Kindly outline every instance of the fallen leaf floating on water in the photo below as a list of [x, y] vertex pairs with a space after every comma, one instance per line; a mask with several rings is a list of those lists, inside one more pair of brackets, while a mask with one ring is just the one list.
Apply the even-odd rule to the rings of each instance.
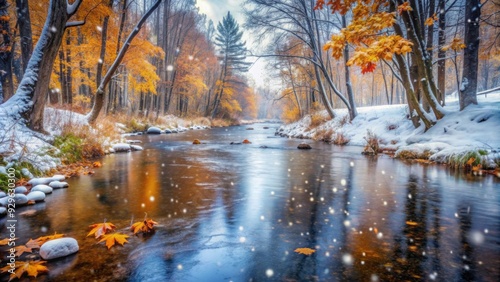
[[298, 248], [293, 251], [296, 252], [300, 254], [308, 255], [308, 256], [314, 253], [315, 251], [314, 249], [308, 248]]
[[104, 242], [105, 240], [107, 248], [109, 249], [117, 243], [121, 244], [123, 247], [124, 243], [128, 243], [129, 242], [125, 239], [129, 237], [129, 236], [125, 234], [117, 233], [114, 233], [110, 234], [104, 234], [102, 238], [98, 243]]
[[[44, 273], [48, 272], [48, 268], [44, 265], [47, 261], [43, 261], [37, 260], [39, 261], [31, 261], [27, 262], [21, 261], [16, 261], [15, 264], [15, 272], [10, 275], [10, 277], [9, 281], [13, 280], [15, 278], [20, 279], [23, 275], [25, 272], [29, 276], [35, 277], [36, 278], [39, 273]], [[12, 268], [8, 265], [0, 269], [3, 273], [7, 272]]]
[[416, 222], [410, 221], [406, 221], [406, 224], [411, 226], [415, 226], [419, 224]]
[[20, 245], [22, 246], [17, 246], [14, 248], [16, 251], [15, 255], [18, 257], [20, 257], [23, 253], [27, 252], [25, 253], [30, 253], [32, 252], [32, 248], [29, 247], [25, 245]]
[[116, 228], [114, 224], [105, 222], [103, 223], [93, 224], [88, 227], [93, 229], [86, 235], [88, 236], [95, 235], [96, 240], [97, 239], [102, 236], [106, 234], [109, 231], [111, 231], [115, 229]]
[[134, 235], [140, 232], [147, 233], [148, 233], [154, 230], [154, 226], [159, 224], [151, 219], [144, 219], [143, 221], [134, 223], [131, 227], [131, 231], [133, 231]]

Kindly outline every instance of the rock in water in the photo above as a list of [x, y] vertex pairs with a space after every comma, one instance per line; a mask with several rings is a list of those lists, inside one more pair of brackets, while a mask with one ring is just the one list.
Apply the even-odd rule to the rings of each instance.
[[195, 139], [192, 144], [198, 145], [196, 144], [201, 144], [200, 140], [196, 139]]
[[7, 214], [7, 209], [4, 207], [0, 207], [0, 216], [3, 216]]
[[31, 200], [36, 202], [43, 201], [44, 201], [46, 196], [45, 193], [44, 193], [40, 191], [31, 191], [27, 196], [27, 197], [29, 201]]
[[134, 151], [142, 151], [143, 149], [144, 148], [138, 145], [130, 145], [131, 149]]
[[49, 260], [67, 256], [77, 252], [79, 249], [78, 241], [73, 238], [68, 237], [66, 238], [62, 238], [51, 240], [43, 244], [40, 249], [39, 253], [42, 258], [46, 260]]
[[53, 181], [61, 181], [65, 180], [65, 176], [63, 175], [57, 174], [51, 177]]
[[32, 184], [30, 185], [35, 186], [42, 184], [47, 184], [51, 182], [52, 181], [54, 181], [52, 177], [47, 177], [45, 178], [34, 178], [28, 181], [28, 184]]
[[251, 144], [251, 143], [248, 139], [244, 139], [242, 143], [245, 144]]
[[53, 192], [53, 188], [47, 185], [45, 185], [41, 184], [36, 186], [31, 189], [31, 192], [38, 191], [40, 191], [46, 194], [49, 194]]
[[308, 144], [304, 143], [300, 143], [302, 144], [299, 144], [297, 148], [300, 149], [312, 149], [312, 147]]
[[55, 189], [61, 188], [65, 188], [69, 187], [69, 184], [67, 182], [53, 181], [49, 183], [49, 186]]
[[127, 152], [131, 151], [131, 146], [129, 145], [130, 144], [124, 143], [113, 144], [112, 149], [116, 152]]
[[160, 128], [156, 127], [149, 127], [147, 130], [147, 134], [161, 134], [161, 132], [162, 132]]

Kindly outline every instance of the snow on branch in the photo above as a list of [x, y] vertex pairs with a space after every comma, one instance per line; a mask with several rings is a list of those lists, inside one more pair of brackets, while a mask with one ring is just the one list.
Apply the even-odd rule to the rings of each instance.
[[81, 26], [85, 24], [85, 21], [74, 21], [70, 22], [67, 22], [65, 26], [66, 28], [71, 27]]
[[67, 4], [67, 13], [69, 16], [73, 15], [77, 11], [79, 7], [82, 2], [82, 0], [76, 0], [71, 4], [70, 5], [69, 0], [66, 0]]

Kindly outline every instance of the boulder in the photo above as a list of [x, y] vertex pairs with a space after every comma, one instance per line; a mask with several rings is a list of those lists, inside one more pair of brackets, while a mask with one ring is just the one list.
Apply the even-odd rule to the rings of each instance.
[[112, 149], [116, 152], [129, 152], [131, 150], [131, 146], [129, 144], [123, 143], [113, 144]]
[[0, 198], [6, 197], [7, 196], [5, 192], [1, 191], [0, 192]]
[[15, 193], [19, 193], [22, 194], [27, 193], [28, 190], [27, 189], [25, 186], [19, 186], [15, 188]]
[[64, 188], [70, 187], [69, 186], [69, 184], [67, 182], [53, 181], [49, 183], [49, 186], [55, 189]]
[[34, 178], [28, 181], [28, 185], [29, 184], [33, 186], [36, 186], [41, 184], [45, 184], [45, 185], [51, 182], [51, 181], [55, 181], [50, 177], [47, 177], [43, 178]]
[[5, 207], [7, 206], [9, 197], [5, 196], [5, 197], [0, 198], [0, 205]]
[[172, 132], [173, 131], [169, 129], [165, 129], [164, 132], [167, 134], [171, 134]]
[[29, 201], [31, 200], [36, 202], [43, 201], [44, 201], [46, 196], [45, 193], [44, 193], [40, 191], [31, 191], [27, 196], [27, 197]]
[[65, 180], [65, 176], [63, 175], [57, 174], [51, 177], [53, 181], [61, 181]]
[[160, 128], [156, 127], [149, 127], [147, 130], [147, 134], [161, 134], [161, 132], [162, 132]]
[[15, 194], [15, 197], [14, 197], [16, 205], [23, 205], [28, 203], [28, 199], [26, 195], [22, 194]]
[[3, 216], [7, 214], [7, 209], [4, 207], [0, 207], [0, 216]]
[[36, 186], [31, 189], [31, 192], [38, 191], [42, 192], [46, 194], [49, 194], [53, 192], [53, 188], [47, 185], [45, 185], [41, 184]]
[[138, 145], [130, 145], [131, 149], [134, 151], [142, 151], [143, 149], [144, 148]]
[[45, 260], [49, 260], [64, 257], [76, 253], [79, 249], [78, 241], [73, 238], [68, 237], [66, 238], [61, 238], [48, 241], [41, 246], [39, 253], [41, 257]]
[[300, 143], [302, 144], [299, 144], [297, 148], [300, 149], [312, 149], [312, 147], [308, 144], [304, 143]]

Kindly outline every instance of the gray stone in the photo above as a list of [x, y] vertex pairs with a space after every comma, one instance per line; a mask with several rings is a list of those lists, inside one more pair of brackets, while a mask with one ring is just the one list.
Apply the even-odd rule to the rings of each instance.
[[131, 149], [130, 145], [126, 143], [117, 143], [119, 144], [114, 144], [112, 147], [115, 152], [129, 152]]
[[169, 129], [165, 129], [164, 132], [167, 134], [171, 134], [172, 132], [173, 131]]
[[5, 196], [5, 197], [0, 198], [0, 205], [5, 207], [6, 205], [7, 207], [9, 197]]
[[15, 194], [15, 197], [14, 197], [16, 205], [22, 205], [27, 204], [28, 200], [27, 196], [23, 194]]
[[57, 174], [51, 177], [53, 181], [61, 181], [65, 180], [65, 176], [63, 175], [59, 175]]
[[312, 147], [308, 144], [304, 143], [300, 143], [302, 144], [299, 144], [297, 148], [300, 149], [312, 149]]
[[34, 178], [28, 181], [28, 184], [32, 184], [30, 185], [35, 186], [42, 184], [46, 184], [45, 185], [49, 183], [54, 180], [50, 177], [46, 177], [44, 178]]
[[6, 193], [2, 191], [0, 191], [0, 198], [6, 197]]
[[45, 185], [41, 184], [36, 186], [31, 189], [31, 192], [38, 191], [40, 191], [46, 194], [49, 194], [53, 192], [53, 188], [47, 185]]
[[22, 194], [27, 193], [28, 190], [27, 189], [25, 186], [19, 186], [15, 188], [15, 193], [19, 193]]
[[78, 241], [73, 238], [68, 237], [66, 238], [62, 238], [51, 240], [43, 244], [40, 249], [39, 253], [41, 257], [45, 260], [49, 260], [64, 257], [75, 253], [79, 250]]
[[130, 145], [131, 149], [134, 151], [142, 151], [143, 149], [144, 148], [138, 145]]
[[156, 127], [149, 127], [147, 130], [147, 134], [161, 134], [161, 132], [162, 132], [160, 128]]
[[62, 188], [66, 188], [70, 186], [69, 185], [67, 182], [53, 181], [48, 184], [48, 185], [53, 188], [56, 189]]
[[5, 216], [7, 213], [7, 209], [4, 207], [0, 207], [0, 216]]
[[36, 202], [43, 201], [44, 201], [46, 196], [45, 193], [44, 193], [40, 191], [31, 191], [27, 196], [27, 197], [29, 201], [31, 200]]

